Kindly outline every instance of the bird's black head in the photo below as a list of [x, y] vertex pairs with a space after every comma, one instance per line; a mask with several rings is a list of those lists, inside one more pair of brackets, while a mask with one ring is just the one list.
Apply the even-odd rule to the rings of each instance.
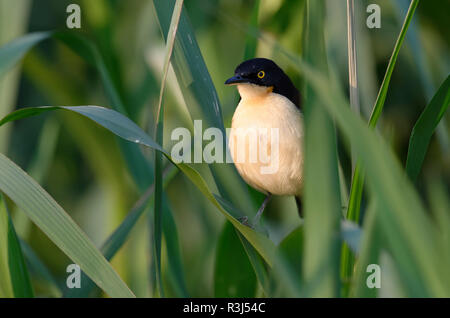
[[273, 92], [284, 96], [291, 100], [296, 106], [300, 108], [301, 101], [299, 92], [290, 79], [278, 65], [270, 59], [262, 58], [255, 58], [242, 62], [235, 70], [235, 75], [227, 80], [225, 83], [227, 85], [243, 83], [248, 83], [268, 87], [273, 87]]

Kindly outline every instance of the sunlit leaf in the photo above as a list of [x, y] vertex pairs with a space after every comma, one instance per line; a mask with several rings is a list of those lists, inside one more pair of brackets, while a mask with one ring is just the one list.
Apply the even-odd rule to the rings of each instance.
[[92, 279], [107, 293], [112, 297], [133, 297], [134, 295], [84, 233], [56, 201], [42, 188], [21, 169], [6, 157], [0, 153], [0, 190], [6, 194], [40, 229]]

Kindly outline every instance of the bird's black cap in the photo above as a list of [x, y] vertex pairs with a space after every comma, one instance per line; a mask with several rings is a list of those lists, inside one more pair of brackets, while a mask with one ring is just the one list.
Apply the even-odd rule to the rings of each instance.
[[270, 59], [262, 58], [255, 58], [242, 62], [235, 70], [235, 75], [226, 81], [225, 84], [230, 85], [230, 84], [249, 83], [262, 86], [273, 87], [273, 92], [284, 96], [293, 102], [297, 107], [301, 108], [301, 98], [298, 89], [295, 87], [290, 79], [278, 65]]

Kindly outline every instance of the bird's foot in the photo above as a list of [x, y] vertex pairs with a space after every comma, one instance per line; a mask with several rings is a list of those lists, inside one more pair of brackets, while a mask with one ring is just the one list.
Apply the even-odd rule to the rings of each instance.
[[239, 217], [238, 220], [240, 223], [251, 228], [253, 228], [252, 225], [249, 224], [249, 220], [247, 216], [241, 216], [243, 217]]
[[250, 225], [249, 220], [250, 219], [246, 216], [244, 216], [237, 219], [240, 223], [256, 231], [263, 233], [267, 236], [269, 235], [268, 231], [265, 228], [261, 227], [260, 223], [258, 222], [253, 221]]

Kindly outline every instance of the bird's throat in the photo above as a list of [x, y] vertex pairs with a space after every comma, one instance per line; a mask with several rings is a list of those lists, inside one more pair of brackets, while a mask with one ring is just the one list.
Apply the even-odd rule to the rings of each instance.
[[273, 89], [273, 86], [269, 87], [256, 85], [256, 84], [245, 83], [237, 84], [237, 88], [242, 99], [244, 100], [248, 100], [264, 98], [268, 96], [268, 94], [272, 93]]

